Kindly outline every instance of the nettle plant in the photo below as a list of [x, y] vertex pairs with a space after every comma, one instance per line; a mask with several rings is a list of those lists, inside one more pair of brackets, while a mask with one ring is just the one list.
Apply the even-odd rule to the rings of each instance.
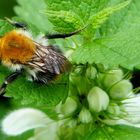
[[[140, 96], [133, 91], [135, 91], [130, 80], [131, 76], [130, 72], [135, 68], [140, 69], [140, 37], [139, 28], [140, 30], [140, 1], [138, 0], [129, 1], [121, 0], [79, 0], [75, 1], [71, 0], [42, 0], [38, 1], [32, 0], [18, 0], [19, 6], [15, 6], [15, 11], [19, 17], [13, 18], [19, 20], [21, 19], [28, 24], [34, 36], [36, 36], [41, 33], [69, 33], [84, 28], [79, 34], [65, 39], [57, 39], [49, 41], [50, 43], [58, 45], [63, 51], [65, 56], [69, 59], [72, 64], [72, 68], [69, 74], [64, 74], [52, 84], [47, 85], [41, 85], [26, 80], [25, 75], [20, 76], [15, 82], [8, 86], [7, 91], [5, 95], [12, 97], [12, 102], [20, 107], [26, 106], [27, 108], [18, 109], [5, 117], [2, 122], [3, 133], [14, 136], [19, 135], [26, 131], [34, 128], [35, 130], [34, 135], [28, 139], [31, 140], [44, 140], [48, 139], [53, 140], [89, 140], [110, 139], [114, 140], [133, 139], [139, 139], [140, 135]], [[13, 28], [6, 22], [1, 19], [0, 24], [1, 28], [0, 33], [2, 35]], [[4, 67], [0, 65], [0, 81], [3, 82], [4, 77], [10, 72]]]

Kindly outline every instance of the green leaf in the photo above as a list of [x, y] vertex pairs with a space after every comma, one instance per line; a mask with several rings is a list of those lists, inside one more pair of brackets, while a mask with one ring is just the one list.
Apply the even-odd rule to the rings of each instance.
[[46, 3], [45, 5], [44, 0], [29, 0], [31, 1], [25, 0], [17, 0], [17, 1], [19, 5], [15, 7], [14, 8], [15, 11], [18, 16], [29, 24], [29, 25], [36, 27], [36, 30], [38, 30], [38, 32], [42, 32], [44, 33], [51, 32], [52, 30], [52, 24], [48, 21], [47, 16], [44, 15], [46, 14], [42, 14], [42, 11], [44, 11], [46, 7]]
[[131, 28], [133, 29], [127, 29], [127, 34], [126, 36], [126, 32], [120, 32], [109, 38], [103, 39], [94, 40], [92, 43], [84, 44], [84, 45], [79, 47], [73, 54], [72, 59], [73, 57], [73, 62], [77, 63], [81, 63], [86, 64], [87, 62], [91, 64], [94, 63], [99, 63], [106, 64], [110, 66], [113, 66], [120, 65], [129, 69], [131, 69], [134, 67], [140, 67], [140, 61], [138, 61], [140, 58], [139, 51], [140, 53], [140, 40], [139, 38], [140, 34], [139, 30], [135, 29]]
[[131, 140], [135, 140], [133, 139], [138, 140], [140, 137], [140, 129], [138, 128], [127, 126], [122, 125], [122, 126], [116, 125], [118, 126], [105, 126], [99, 127], [93, 132], [88, 136], [87, 136], [83, 139], [81, 140], [125, 140], [123, 139]]
[[[117, 17], [113, 17], [114, 21], [111, 21], [111, 17], [110, 22], [106, 22], [109, 24], [114, 23], [114, 26], [107, 26], [106, 30], [104, 27], [99, 30], [103, 31], [104, 28], [104, 34], [100, 33], [100, 35], [98, 35], [97, 39], [90, 41], [92, 42], [87, 42], [78, 48], [74, 53], [72, 57], [73, 58], [73, 62], [78, 63], [82, 63], [84, 64], [88, 62], [89, 63], [99, 63], [106, 64], [110, 66], [116, 66], [120, 65], [128, 69], [132, 69], [135, 67], [140, 68], [140, 64], [138, 60], [140, 59], [139, 50], [140, 52], [140, 38], [139, 40], [140, 32], [139, 34], [140, 26], [139, 22], [140, 20], [140, 16], [138, 16], [137, 6], [138, 7], [140, 7], [140, 3], [136, 1], [134, 1], [129, 4], [129, 8], [124, 9], [125, 11], [125, 16], [124, 16], [123, 12], [121, 17], [118, 16], [121, 15], [121, 11], [120, 13], [119, 12]], [[116, 18], [121, 22], [116, 22], [115, 23], [115, 18]], [[112, 28], [115, 27], [116, 25], [116, 28]], [[129, 19], [130, 17], [131, 21]]]
[[128, 1], [126, 1], [117, 5], [106, 8], [102, 10], [101, 11], [94, 15], [89, 19], [88, 24], [92, 24], [92, 28], [95, 29], [100, 27], [109, 17], [109, 15], [110, 15], [115, 12], [118, 11], [126, 6], [130, 3], [130, 0]]
[[103, 8], [108, 2], [108, 0], [95, 1], [91, 0], [76, 0], [78, 1], [70, 0], [67, 1], [63, 0], [45, 0], [46, 4], [47, 4], [47, 8], [46, 9], [48, 17], [51, 22], [54, 26], [56, 31], [63, 32], [69, 32], [74, 30], [77, 28], [84, 27], [86, 24], [89, 18]]
[[65, 140], [98, 140], [123, 140], [125, 139], [130, 140], [134, 140], [134, 139], [138, 140], [140, 136], [140, 128], [133, 127], [125, 125], [120, 125], [110, 126], [102, 124], [97, 124], [96, 126], [90, 123], [88, 124], [80, 124], [72, 128], [68, 127], [67, 128], [64, 124], [61, 128], [60, 126], [60, 131], [61, 135], [60, 139]]
[[[126, 32], [126, 36], [127, 34], [128, 36], [127, 31], [129, 28], [134, 28], [138, 30], [139, 30], [140, 26], [140, 11], [139, 13], [140, 5], [140, 1], [136, 0], [133, 0], [128, 6], [110, 16], [106, 23], [101, 27], [100, 32], [101, 36], [105, 37], [106, 36], [112, 36], [112, 35], [117, 33], [121, 31], [122, 31]], [[119, 3], [123, 1], [126, 1], [124, 0], [111, 0], [108, 5], [112, 5], [113, 3], [113, 5]]]
[[[8, 96], [13, 97], [15, 102], [17, 101], [17, 103], [26, 106], [30, 106], [28, 105], [35, 107], [42, 107], [46, 106], [49, 107], [54, 106], [57, 104], [67, 96], [68, 90], [67, 80], [67, 76], [66, 76], [63, 78], [62, 78], [54, 84], [44, 85], [28, 81], [26, 78], [27, 77], [23, 74], [24, 75], [19, 76], [13, 83], [9, 84], [6, 90], [6, 96]], [[1, 84], [3, 82], [5, 77], [9, 75], [10, 71], [9, 73], [8, 69], [2, 66], [0, 66], [0, 80]]]
[[[46, 15], [50, 17], [49, 19], [52, 21], [52, 18], [54, 23], [56, 22], [58, 24], [56, 25], [60, 27], [59, 28], [55, 27], [55, 31], [56, 30], [60, 29], [58, 30], [62, 31], [64, 27], [63, 25], [66, 23], [68, 23], [68, 25], [65, 25], [65, 28], [81, 28], [82, 24], [83, 24], [81, 20], [74, 12], [68, 11], [48, 11], [47, 10]], [[60, 20], [62, 22], [57, 22]]]
[[[90, 27], [91, 29], [88, 28], [88, 32], [89, 34], [87, 38], [93, 38], [89, 32], [94, 32], [92, 31], [98, 28], [107, 20], [112, 13], [121, 9], [126, 6], [130, 3], [130, 1], [126, 1], [122, 3], [117, 4], [107, 8], [103, 8], [103, 10], [99, 11], [98, 10], [98, 5], [93, 5], [98, 3], [94, 2], [96, 3], [91, 3], [89, 7], [88, 3], [89, 4], [87, 0], [87, 3], [82, 1], [82, 2], [87, 4], [89, 9], [97, 6], [97, 8], [94, 12], [96, 13], [89, 12], [90, 14], [88, 15], [91, 15], [87, 17], [87, 13], [84, 8], [83, 11], [78, 6], [82, 3], [78, 2], [75, 2], [75, 3], [71, 0], [66, 4], [64, 1], [60, 2], [59, 4], [57, 0], [56, 0], [56, 4], [51, 1], [46, 1], [47, 5], [47, 10], [48, 8], [47, 15], [49, 16], [49, 20], [52, 22], [55, 27], [55, 30], [61, 31], [62, 30], [67, 30], [84, 26], [86, 24], [92, 24], [92, 28]], [[129, 43], [131, 39], [131, 42], [136, 43], [132, 36], [131, 35], [127, 37], [126, 41], [124, 37], [124, 43], [119, 40], [121, 35], [122, 36], [126, 36], [122, 31], [122, 34], [118, 34], [110, 39], [110, 38], [105, 40], [108, 40], [108, 41], [103, 42], [101, 38], [99, 41], [87, 42], [78, 48], [74, 53], [72, 58], [74, 63], [82, 63], [84, 64], [88, 62], [89, 63], [99, 63], [106, 64], [112, 66], [121, 65], [128, 68], [133, 68], [133, 66], [137, 66], [133, 63], [132, 65], [132, 59], [130, 62], [130, 57], [126, 56], [131, 55], [131, 59], [134, 55], [135, 50], [131, 51], [130, 55], [130, 50], [127, 51], [128, 48], [130, 48]], [[85, 16], [81, 17], [80, 14], [81, 12], [85, 13]], [[104, 5], [108, 3], [106, 1]], [[85, 21], [83, 17], [86, 17]], [[125, 47], [123, 47], [123, 46], [125, 42]], [[137, 51], [139, 50], [136, 46]], [[75, 8], [76, 5], [78, 8]], [[69, 8], [67, 7], [69, 4]], [[108, 45], [109, 40], [110, 41], [110, 42]], [[137, 42], [138, 44], [138, 39]], [[126, 63], [129, 62], [128, 64]], [[128, 55], [127, 54], [128, 51]]]
[[[56, 29], [56, 31], [59, 25], [59, 31], [63, 30], [64, 26], [62, 25], [65, 25], [65, 27], [70, 28], [75, 28], [77, 29], [82, 27], [85, 26], [85, 24], [86, 23], [86, 25], [91, 25], [90, 24], [92, 25], [92, 29], [94, 29], [99, 28], [102, 23], [103, 23], [108, 19], [109, 15], [110, 15], [116, 11], [117, 11], [123, 8], [129, 4], [130, 2], [131, 1], [127, 1], [125, 2], [120, 4], [107, 8], [104, 9], [89, 18], [87, 23], [85, 21], [84, 23], [83, 18], [79, 18], [81, 17], [72, 11], [71, 10], [67, 11], [59, 10], [61, 11], [47, 10], [46, 13], [50, 20], [51, 22], [52, 20], [53, 24], [57, 26]], [[69, 24], [66, 27], [65, 23]]]

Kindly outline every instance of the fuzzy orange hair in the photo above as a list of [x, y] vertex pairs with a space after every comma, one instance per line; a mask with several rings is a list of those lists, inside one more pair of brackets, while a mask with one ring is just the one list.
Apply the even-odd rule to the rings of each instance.
[[35, 45], [33, 41], [28, 37], [20, 33], [19, 33], [15, 30], [14, 30], [10, 32], [6, 34], [6, 35], [1, 38], [0, 39], [0, 57], [2, 61], [6, 63], [6, 62], [8, 63], [13, 62], [17, 63], [16, 62], [23, 64], [25, 63], [30, 59], [31, 59], [35, 51]]

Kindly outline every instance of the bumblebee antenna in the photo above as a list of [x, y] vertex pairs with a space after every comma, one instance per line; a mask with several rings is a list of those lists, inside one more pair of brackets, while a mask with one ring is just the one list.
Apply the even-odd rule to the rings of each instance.
[[77, 34], [86, 28], [87, 28], [88, 25], [87, 25], [82, 28], [73, 32], [68, 33], [64, 34], [59, 33], [53, 34], [51, 34], [45, 35], [45, 38], [50, 39], [55, 39], [62, 38], [66, 38], [71, 36]]
[[26, 30], [27, 26], [25, 23], [19, 22], [14, 21], [6, 17], [3, 18], [9, 23], [17, 28], [21, 28], [25, 30]]

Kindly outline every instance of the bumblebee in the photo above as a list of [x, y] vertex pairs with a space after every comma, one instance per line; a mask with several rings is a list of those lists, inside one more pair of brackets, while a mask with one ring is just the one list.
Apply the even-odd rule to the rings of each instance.
[[61, 51], [52, 45], [47, 44], [47, 39], [51, 39], [64, 38], [69, 37], [81, 31], [82, 30], [78, 30], [74, 32], [67, 34], [56, 34], [39, 36], [38, 38], [34, 39], [29, 31], [27, 31], [27, 27], [26, 24], [10, 20], [11, 19], [5, 18], [7, 22], [16, 27], [17, 28], [7, 33], [3, 36], [0, 39], [0, 59], [2, 64], [11, 69], [15, 72], [12, 73], [6, 77], [3, 83], [0, 87], [0, 95], [4, 94], [6, 90], [7, 85], [15, 80], [18, 76], [22, 74], [23, 71], [26, 71], [28, 79], [34, 81], [40, 82], [46, 84], [50, 83], [51, 81], [55, 79], [55, 77], [69, 70], [70, 63], [66, 57], [61, 53]]

